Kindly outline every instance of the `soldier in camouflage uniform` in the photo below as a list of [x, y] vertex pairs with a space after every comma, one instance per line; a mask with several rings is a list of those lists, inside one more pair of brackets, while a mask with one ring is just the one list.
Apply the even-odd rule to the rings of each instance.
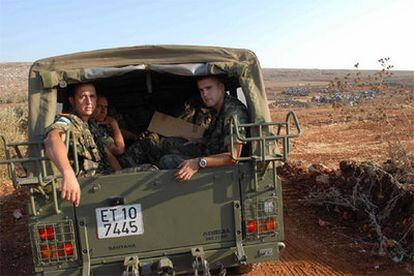
[[[91, 175], [95, 173], [101, 173], [111, 168], [118, 171], [120, 167], [116, 159], [103, 144], [100, 140], [91, 133], [88, 123], [96, 105], [96, 92], [95, 87], [91, 84], [82, 84], [74, 87], [74, 91], [70, 91], [69, 100], [73, 108], [74, 114], [62, 114], [58, 116], [53, 124], [46, 129], [46, 137], [44, 141], [47, 156], [56, 166], [61, 173], [63, 177], [60, 187], [62, 199], [68, 200], [78, 206], [80, 201], [80, 188], [73, 168], [74, 160], [69, 160], [69, 158], [74, 158], [72, 154], [67, 155], [65, 141], [71, 137], [66, 137], [68, 129], [72, 134], [77, 146], [77, 152], [79, 164], [79, 169], [78, 176]], [[70, 144], [72, 150], [74, 145]], [[71, 148], [68, 153], [72, 153]]]
[[97, 101], [97, 106], [93, 112], [92, 117], [96, 123], [89, 126], [96, 135], [112, 153], [117, 156], [123, 154], [125, 150], [125, 144], [122, 133], [117, 121], [115, 119], [108, 115], [108, 101], [106, 97], [99, 95]]
[[[238, 123], [242, 124], [248, 122], [248, 115], [246, 107], [237, 99], [225, 93], [225, 89], [224, 85], [217, 77], [211, 76], [199, 78], [197, 83], [202, 100], [207, 107], [211, 108], [212, 114], [211, 124], [204, 134], [203, 141], [197, 144], [198, 151], [194, 151], [190, 154], [182, 152], [178, 154], [166, 155], [160, 159], [159, 164], [161, 168], [171, 169], [176, 167], [180, 170], [175, 175], [178, 181], [184, 181], [188, 180], [197, 172], [202, 168], [209, 167], [220, 167], [237, 163], [231, 156], [230, 147], [230, 130], [229, 126], [231, 117], [237, 114]], [[235, 139], [233, 156], [239, 157], [242, 151], [242, 142]], [[245, 136], [245, 131], [240, 129], [241, 135]]]
[[[186, 139], [178, 137], [164, 137], [152, 132], [146, 132], [141, 138], [128, 148], [124, 154], [118, 159], [123, 168], [137, 167], [141, 164], [149, 163], [159, 165], [159, 161], [162, 156], [169, 154], [183, 154], [187, 156], [199, 156], [201, 153], [198, 146], [187, 141]], [[197, 99], [189, 99], [184, 105], [184, 113], [177, 117], [190, 123], [195, 124], [207, 129], [211, 121], [211, 115], [210, 110], [204, 107], [199, 103], [197, 103]]]
[[[48, 135], [50, 131], [56, 129], [66, 133], [70, 132], [73, 136], [76, 143], [79, 168], [78, 176], [89, 176], [99, 172], [111, 171], [110, 166], [105, 158], [105, 149], [101, 139], [97, 139], [97, 132], [90, 130], [98, 127], [94, 121], [90, 119], [87, 123], [82, 121], [77, 115], [71, 114], [63, 114], [63, 113], [56, 116], [55, 122], [46, 129], [46, 135]], [[73, 158], [72, 153], [74, 145], [72, 138], [69, 141], [69, 156]], [[71, 166], [74, 167], [75, 160], [69, 159]]]

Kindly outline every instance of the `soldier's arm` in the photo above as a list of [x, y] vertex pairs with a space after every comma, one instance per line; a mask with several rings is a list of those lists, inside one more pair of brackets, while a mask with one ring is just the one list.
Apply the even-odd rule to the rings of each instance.
[[[237, 164], [237, 160], [231, 158], [231, 150], [229, 146], [228, 148], [228, 152], [218, 154], [205, 157], [204, 158], [207, 162], [207, 166], [205, 167], [209, 167], [211, 168]], [[240, 157], [242, 151], [243, 145], [244, 144], [238, 143], [234, 145], [233, 155], [237, 158]]]
[[[201, 158], [205, 159], [207, 164], [206, 167], [212, 168], [216, 167], [220, 167], [228, 165], [233, 165], [237, 163], [233, 158], [232, 160], [230, 147], [228, 147], [228, 152], [218, 154], [205, 157], [196, 158], [185, 160], [178, 166], [179, 170], [175, 175], [178, 181], [184, 181], [188, 180], [196, 173], [200, 170], [199, 162]], [[241, 155], [243, 144], [238, 143], [234, 145], [234, 149], [233, 153], [235, 157], [239, 157]]]
[[125, 145], [122, 133], [117, 122], [113, 117], [107, 116], [106, 120], [113, 130], [113, 134], [114, 144], [112, 144], [109, 148], [110, 151], [115, 155], [120, 155], [124, 153], [125, 149]]
[[80, 187], [74, 172], [70, 164], [69, 160], [67, 156], [66, 147], [64, 143], [65, 139], [65, 134], [62, 130], [58, 129], [52, 129], [48, 134], [44, 142], [47, 156], [56, 166], [61, 173], [63, 177], [63, 179], [60, 184], [61, 196], [62, 199], [67, 200], [75, 204], [75, 206], [78, 206], [80, 201]]
[[105, 154], [108, 162], [111, 167], [114, 171], [118, 171], [122, 169], [117, 159], [106, 146], [105, 148]]

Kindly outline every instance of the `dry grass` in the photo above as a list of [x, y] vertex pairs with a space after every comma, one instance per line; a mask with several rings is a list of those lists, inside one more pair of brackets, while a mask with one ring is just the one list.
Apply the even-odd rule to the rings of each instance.
[[29, 101], [28, 100], [27, 94], [19, 93], [8, 93], [6, 94], [1, 96], [0, 99], [0, 104], [21, 103]]
[[[23, 106], [7, 107], [0, 109], [0, 134], [4, 136], [10, 141], [21, 141], [27, 139], [27, 129], [28, 115], [28, 111], [27, 104]], [[7, 170], [6, 166], [0, 166], [0, 181], [4, 181], [7, 176]], [[4, 147], [2, 143], [0, 150], [0, 159], [5, 159]]]

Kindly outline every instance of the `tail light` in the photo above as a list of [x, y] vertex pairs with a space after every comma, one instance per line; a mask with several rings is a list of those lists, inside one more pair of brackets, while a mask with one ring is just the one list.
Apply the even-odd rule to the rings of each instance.
[[55, 236], [55, 231], [53, 226], [51, 225], [49, 225], [45, 227], [41, 227], [37, 230], [39, 231], [40, 238], [42, 241], [49, 240], [54, 240]]
[[62, 244], [62, 251], [59, 251], [59, 254], [64, 254], [59, 256], [73, 256], [74, 251], [74, 247], [73, 247], [72, 243], [68, 242], [70, 243], [66, 243]]
[[268, 233], [275, 232], [276, 228], [276, 222], [274, 218], [267, 218], [269, 219], [262, 220], [259, 225], [259, 233]]
[[36, 258], [39, 265], [43, 265], [49, 263], [58, 263], [70, 261], [77, 259], [77, 254], [75, 237], [72, 220], [69, 220], [52, 223], [36, 223], [31, 226], [33, 230], [32, 245], [36, 252]]
[[251, 220], [247, 222], [247, 230], [248, 234], [252, 234], [256, 233], [256, 232], [260, 234], [271, 233], [275, 232], [276, 228], [276, 223], [275, 218], [271, 217], [272, 218], [262, 219], [257, 221], [255, 220]]
[[40, 246], [41, 258], [44, 259], [52, 259], [56, 258], [56, 247], [53, 245], [42, 245]]
[[53, 260], [58, 258], [59, 257], [68, 257], [73, 256], [74, 252], [72, 243], [62, 243], [64, 244], [59, 244], [57, 248], [55, 245], [49, 244], [51, 245], [41, 245], [40, 248], [41, 258], [44, 260]]
[[256, 198], [251, 198], [246, 200], [244, 204], [244, 222], [246, 237], [250, 239], [256, 239], [261, 237], [266, 236], [274, 235], [277, 231], [277, 220], [278, 214], [276, 198], [273, 196], [259, 200]]
[[257, 223], [254, 219], [253, 221], [248, 221], [247, 226], [247, 232], [250, 234], [255, 233], [257, 228]]

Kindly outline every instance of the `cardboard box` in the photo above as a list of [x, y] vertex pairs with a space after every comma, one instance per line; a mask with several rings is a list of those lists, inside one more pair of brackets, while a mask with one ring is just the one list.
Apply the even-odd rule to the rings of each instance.
[[181, 119], [170, 116], [159, 112], [155, 112], [148, 127], [148, 130], [159, 134], [168, 137], [181, 137], [189, 139], [197, 139], [202, 138], [205, 130], [203, 127], [193, 124], [187, 122]]

